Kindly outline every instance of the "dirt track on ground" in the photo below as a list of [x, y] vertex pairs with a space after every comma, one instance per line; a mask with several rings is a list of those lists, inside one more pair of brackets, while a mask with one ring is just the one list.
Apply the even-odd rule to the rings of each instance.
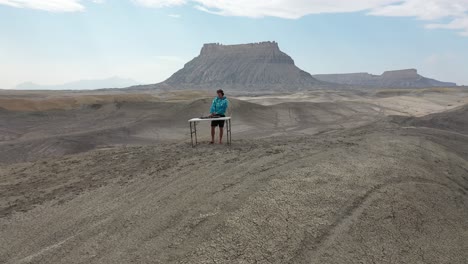
[[61, 159], [1, 167], [2, 192], [1, 245], [0, 260], [7, 262], [60, 263], [113, 263], [117, 262], [196, 263], [240, 262], [305, 263], [348, 263], [354, 260], [385, 262], [463, 263], [468, 257], [466, 249], [468, 222], [468, 163], [466, 157], [449, 151], [442, 145], [420, 138], [417, 131], [393, 128], [391, 124], [374, 126], [314, 137], [280, 138], [236, 142], [232, 148], [204, 146], [192, 149], [186, 144], [173, 144], [150, 147], [133, 147], [94, 151]]
[[[262, 130], [267, 132], [260, 138], [235, 139], [233, 146], [209, 145], [204, 141], [196, 148], [191, 148], [188, 142], [152, 141], [143, 145], [118, 146], [114, 145], [62, 157], [49, 156], [23, 163], [4, 163], [0, 168], [0, 263], [357, 263], [465, 263], [468, 255], [468, 134], [459, 123], [453, 131], [450, 126], [418, 127], [418, 119], [387, 117], [366, 104], [352, 102], [344, 104], [311, 104], [314, 108], [303, 110], [309, 103], [298, 104], [292, 119], [279, 117], [281, 128], [295, 127], [290, 134], [283, 132], [273, 137], [266, 127], [275, 132], [275, 125], [264, 120], [256, 130], [246, 130], [245, 135]], [[304, 124], [321, 124], [319, 133], [301, 133]], [[247, 104], [249, 111], [268, 117], [273, 114], [256, 105]], [[196, 101], [176, 109], [203, 109], [205, 101]], [[458, 120], [466, 113], [461, 108], [442, 114]], [[337, 119], [356, 124], [334, 129], [330, 120]], [[289, 115], [292, 105], [279, 104], [274, 107]], [[431, 124], [438, 124], [438, 116], [419, 118]], [[111, 110], [112, 115], [119, 116], [118, 110]], [[22, 140], [14, 139], [13, 146]]]

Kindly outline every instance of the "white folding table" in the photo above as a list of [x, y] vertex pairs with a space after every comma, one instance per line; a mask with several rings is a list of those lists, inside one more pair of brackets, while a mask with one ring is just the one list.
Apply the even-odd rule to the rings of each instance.
[[192, 147], [194, 147], [198, 144], [197, 139], [197, 124], [198, 122], [209, 121], [218, 121], [225, 120], [226, 122], [225, 129], [226, 127], [226, 134], [227, 144], [231, 146], [231, 117], [220, 117], [218, 118], [193, 118], [189, 120], [188, 121], [190, 126], [190, 130], [191, 140]]

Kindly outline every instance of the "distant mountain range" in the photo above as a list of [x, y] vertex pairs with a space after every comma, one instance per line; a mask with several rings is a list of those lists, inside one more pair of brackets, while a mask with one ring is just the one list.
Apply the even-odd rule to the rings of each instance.
[[122, 88], [136, 85], [140, 84], [136, 81], [131, 79], [116, 77], [111, 77], [111, 78], [95, 80], [81, 80], [62, 84], [52, 85], [44, 85], [36, 84], [31, 82], [27, 82], [17, 85], [14, 89], [23, 90], [87, 90], [91, 89], [112, 88]]
[[418, 74], [417, 69], [407, 69], [403, 70], [387, 71], [380, 75], [374, 75], [367, 73], [332, 74], [327, 74], [313, 75], [313, 77], [321, 81], [346, 85], [359, 86], [389, 88], [413, 88], [436, 87], [447, 87], [456, 86], [456, 83], [438, 81], [438, 80], [427, 78]]

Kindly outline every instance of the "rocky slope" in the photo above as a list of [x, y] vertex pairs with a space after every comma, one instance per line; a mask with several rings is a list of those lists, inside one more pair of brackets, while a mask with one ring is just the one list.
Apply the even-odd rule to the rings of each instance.
[[313, 136], [279, 137], [266, 139], [238, 140], [232, 148], [204, 144], [195, 149], [184, 143], [164, 144], [154, 146], [109, 148], [60, 158], [0, 167], [0, 263], [385, 263], [466, 263], [468, 252], [466, 248], [468, 221], [468, 170], [467, 137], [449, 137], [437, 130], [406, 130], [382, 121], [355, 129], [336, 131]]
[[[26, 111], [27, 103], [4, 104], [17, 111], [0, 109], [0, 145], [0, 263], [295, 263], [466, 263], [468, 231], [468, 128], [467, 107], [463, 106], [441, 113], [408, 119], [387, 117], [388, 111], [411, 96], [375, 99], [368, 103], [358, 101], [356, 95], [344, 102], [345, 92], [320, 91], [325, 102], [306, 102], [290, 101], [273, 105], [263, 105], [231, 99], [235, 140], [232, 146], [212, 145], [201, 138], [209, 133], [208, 124], [200, 125], [200, 145], [193, 149], [188, 142], [187, 119], [208, 109], [211, 98], [159, 101], [157, 97], [142, 102], [140, 96], [107, 100], [98, 97], [93, 104], [70, 108], [47, 99], [41, 111]], [[445, 105], [465, 100], [462, 93], [454, 91], [456, 100], [441, 93], [414, 96]], [[413, 103], [401, 109], [407, 114], [428, 107]], [[183, 96], [195, 96], [183, 90]], [[90, 98], [76, 100], [91, 103]], [[33, 95], [21, 93], [23, 99]], [[319, 91], [310, 95], [317, 99]], [[359, 93], [361, 98], [371, 96]], [[50, 108], [62, 105], [62, 109]]]
[[444, 82], [424, 77], [418, 74], [417, 69], [407, 69], [405, 70], [387, 71], [380, 75], [374, 75], [367, 73], [332, 74], [326, 74], [314, 75], [315, 78], [322, 81], [347, 85], [360, 86], [368, 86], [386, 88], [415, 88], [438, 87], [447, 87], [456, 86], [456, 83]]
[[439, 113], [436, 113], [420, 117], [392, 117], [397, 121], [403, 124], [410, 126], [430, 128], [434, 129], [451, 131], [463, 134], [467, 137], [468, 127], [468, 105], [465, 105], [452, 110]]
[[[251, 91], [267, 90], [276, 91], [291, 91], [304, 90], [324, 85], [324, 83], [315, 79], [308, 73], [298, 68], [294, 63], [292, 58], [280, 50], [277, 42], [260, 42], [262, 43], [232, 45], [210, 44], [204, 45], [199, 56], [185, 64], [184, 68], [178, 71], [165, 81], [156, 87], [168, 87], [178, 89], [200, 89], [198, 88], [211, 89], [218, 88]], [[151, 86], [141, 86], [138, 88], [151, 88]]]
[[[211, 98], [204, 98], [193, 101], [171, 103], [167, 102], [122, 102], [90, 105], [68, 110], [28, 111], [9, 111], [0, 109], [0, 136], [0, 164], [34, 160], [90, 151], [94, 149], [117, 145], [149, 145], [164, 141], [186, 141], [189, 137], [187, 120], [193, 117], [202, 116], [209, 109]], [[330, 102], [322, 103], [304, 102], [286, 103], [268, 106], [251, 103], [231, 98], [230, 103], [230, 110], [235, 121], [235, 135], [239, 138], [263, 137], [285, 133], [312, 134], [328, 130], [354, 126], [366, 123], [379, 117], [380, 113], [373, 104], [356, 102]], [[204, 123], [199, 126], [200, 142], [207, 139], [209, 124]]]

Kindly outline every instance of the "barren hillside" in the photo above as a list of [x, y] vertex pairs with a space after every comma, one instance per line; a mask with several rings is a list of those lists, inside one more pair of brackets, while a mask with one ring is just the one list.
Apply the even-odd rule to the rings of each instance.
[[227, 89], [243, 91], [289, 91], [306, 90], [314, 88], [326, 87], [327, 84], [314, 78], [308, 73], [298, 68], [294, 63], [293, 59], [279, 49], [278, 43], [274, 42], [263, 42], [259, 43], [233, 45], [209, 44], [205, 44], [197, 57], [185, 64], [183, 68], [175, 73], [164, 82], [156, 85], [139, 86], [134, 88], [142, 89], [149, 88], [180, 89]]
[[7, 263], [112, 263], [118, 262], [163, 263], [348, 263], [352, 262], [443, 263], [464, 263], [468, 257], [466, 249], [468, 222], [468, 174], [467, 137], [452, 137], [452, 148], [447, 148], [444, 134], [429, 131], [407, 130], [383, 121], [355, 129], [323, 134], [319, 136], [279, 137], [251, 140], [238, 140], [233, 148], [203, 146], [193, 149], [184, 143], [139, 147], [115, 148], [90, 152], [61, 158], [1, 167], [0, 261]]
[[[234, 142], [231, 147], [207, 144], [208, 127], [201, 126], [200, 137], [202, 144], [193, 149], [188, 142], [187, 119], [205, 112], [212, 98], [198, 93], [172, 93], [104, 98], [86, 97], [84, 105], [43, 95], [41, 100], [49, 105], [42, 111], [27, 109], [21, 104], [14, 104], [15, 110], [1, 110], [0, 175], [0, 263], [357, 263], [465, 263], [468, 258], [466, 247], [468, 224], [468, 123], [464, 92], [457, 90], [435, 92], [375, 95], [370, 93], [318, 92], [300, 95], [264, 96], [231, 100]], [[396, 113], [406, 114], [402, 117], [390, 116]], [[200, 99], [191, 99], [189, 95], [196, 95]], [[29, 95], [20, 95], [26, 101]]]

